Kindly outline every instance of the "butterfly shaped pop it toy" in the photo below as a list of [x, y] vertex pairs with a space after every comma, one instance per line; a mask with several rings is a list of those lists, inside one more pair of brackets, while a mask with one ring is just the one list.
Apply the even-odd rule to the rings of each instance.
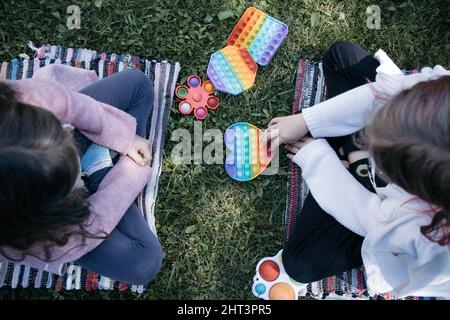
[[232, 178], [238, 181], [247, 181], [255, 178], [267, 167], [271, 159], [270, 143], [267, 147], [261, 143], [262, 131], [252, 124], [241, 122], [240, 123], [236, 123], [227, 128], [224, 138], [226, 147], [228, 150], [225, 163], [225, 168], [228, 175]]
[[305, 289], [307, 285], [299, 283], [289, 277], [284, 268], [282, 261], [282, 249], [275, 256], [263, 258], [258, 263], [256, 269], [256, 275], [254, 276], [252, 288], [252, 293], [258, 298], [266, 300], [297, 300], [300, 292]]
[[255, 79], [258, 67], [253, 59], [247, 49], [228, 46], [216, 52], [211, 56], [207, 71], [208, 76], [216, 89], [218, 91], [233, 95], [237, 95], [253, 86]]
[[251, 7], [246, 10], [233, 30], [227, 40], [227, 45], [231, 45], [240, 48], [247, 48], [254, 59], [260, 66], [267, 66], [287, 35], [289, 26], [253, 7]]
[[195, 117], [199, 120], [204, 120], [208, 113], [208, 109], [212, 109], [214, 110], [218, 108], [220, 103], [219, 98], [214, 95], [214, 87], [210, 81], [206, 81], [202, 82], [200, 77], [196, 75], [192, 75], [187, 78], [187, 85], [178, 85], [175, 90], [175, 95], [181, 100], [178, 106], [180, 112], [185, 115], [191, 114], [193, 112]]

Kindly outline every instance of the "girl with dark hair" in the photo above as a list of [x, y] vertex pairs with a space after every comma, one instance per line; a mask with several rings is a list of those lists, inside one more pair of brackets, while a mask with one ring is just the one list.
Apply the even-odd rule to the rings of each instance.
[[[328, 100], [303, 110], [300, 114], [273, 119], [269, 124], [270, 132], [279, 132], [279, 142], [286, 144], [289, 158], [301, 167], [304, 179], [310, 190], [292, 234], [283, 249], [283, 262], [288, 275], [302, 283], [308, 283], [364, 265], [367, 285], [370, 295], [391, 292], [401, 297], [412, 295], [450, 298], [450, 72], [440, 66], [422, 69], [421, 73], [404, 75], [381, 49], [373, 56], [351, 42], [336, 42], [326, 53], [323, 60], [323, 69], [328, 92]], [[365, 126], [363, 131], [349, 137]]]
[[[59, 65], [51, 65], [41, 69], [30, 79], [14, 81], [0, 80], [0, 263], [17, 262], [62, 275], [67, 262], [74, 261], [91, 271], [132, 284], [144, 284], [150, 281], [160, 269], [162, 258], [162, 250], [158, 240], [147, 224], [134, 201], [149, 179], [151, 154], [149, 142], [143, 138], [147, 121], [153, 105], [153, 90], [151, 82], [141, 71], [127, 70], [97, 81], [95, 72]], [[80, 161], [85, 170], [81, 180]], [[65, 128], [68, 124], [75, 129], [71, 132]]]

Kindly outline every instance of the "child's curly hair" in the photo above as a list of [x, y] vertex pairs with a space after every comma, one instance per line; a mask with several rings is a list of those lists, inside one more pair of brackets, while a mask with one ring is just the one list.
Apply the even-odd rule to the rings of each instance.
[[2, 248], [9, 247], [22, 252], [22, 260], [27, 254], [35, 255], [29, 251], [34, 244], [42, 245], [45, 257], [37, 257], [47, 261], [51, 260], [51, 247], [55, 245], [62, 246], [66, 244], [71, 236], [77, 234], [86, 237], [98, 237], [85, 231], [87, 220], [90, 214], [84, 191], [73, 187], [79, 175], [79, 161], [76, 148], [70, 133], [63, 129], [59, 120], [50, 111], [22, 103], [17, 100], [14, 93], [7, 85], [0, 83], [0, 253], [7, 257]]
[[408, 192], [430, 203], [433, 216], [431, 225], [421, 227], [421, 232], [429, 239], [443, 245], [450, 245], [450, 76], [443, 76], [438, 79], [419, 83], [407, 90], [403, 91], [388, 101], [386, 105], [375, 113], [365, 131], [369, 150], [376, 164], [390, 180]]

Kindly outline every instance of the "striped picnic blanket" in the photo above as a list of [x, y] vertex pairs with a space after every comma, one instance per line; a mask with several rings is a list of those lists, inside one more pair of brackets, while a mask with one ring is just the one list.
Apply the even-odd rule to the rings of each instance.
[[[180, 64], [166, 61], [149, 60], [145, 58], [127, 54], [99, 53], [93, 50], [81, 48], [65, 48], [53, 45], [47, 45], [36, 49], [36, 56], [31, 58], [23, 54], [17, 59], [7, 62], [1, 62], [0, 78], [17, 80], [32, 77], [36, 70], [51, 63], [59, 63], [96, 71], [99, 79], [128, 68], [134, 68], [143, 71], [152, 81], [154, 85], [154, 109], [147, 122], [147, 137], [152, 143], [153, 162], [150, 180], [136, 201], [152, 231], [156, 234], [155, 219], [155, 206], [158, 189], [158, 182], [161, 170], [164, 143], [175, 86], [180, 70]], [[20, 287], [51, 288], [58, 290], [65, 290], [80, 289], [88, 291], [98, 289], [112, 290], [116, 289], [122, 291], [129, 289], [134, 292], [140, 292], [144, 291], [144, 286], [128, 285], [86, 270], [72, 263], [68, 266], [66, 274], [62, 277], [22, 265], [18, 263], [5, 265], [0, 264], [0, 287], [7, 286], [14, 288]]]
[[[325, 279], [308, 284], [307, 288], [300, 294], [312, 296], [320, 299], [338, 297], [372, 299], [397, 299], [394, 295], [388, 293], [381, 296], [373, 297], [369, 297], [365, 281], [364, 267], [348, 271], [336, 276], [329, 277]], [[292, 114], [298, 113], [304, 108], [310, 107], [322, 101], [326, 98], [326, 89], [322, 67], [323, 64], [300, 59], [295, 77], [295, 87], [294, 100], [292, 108]], [[303, 181], [300, 167], [291, 162], [288, 177], [288, 189], [285, 216], [285, 225], [284, 242], [286, 242], [293, 229], [297, 217], [301, 214], [301, 210], [305, 199], [309, 191], [307, 186]], [[429, 298], [410, 297], [406, 299], [416, 300]], [[403, 71], [407, 74], [411, 71]]]

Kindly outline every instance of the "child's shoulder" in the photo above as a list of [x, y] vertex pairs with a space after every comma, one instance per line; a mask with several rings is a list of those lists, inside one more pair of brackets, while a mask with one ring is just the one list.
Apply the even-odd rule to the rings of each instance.
[[379, 221], [385, 223], [390, 223], [405, 217], [413, 220], [414, 216], [422, 217], [426, 220], [432, 220], [426, 213], [430, 211], [430, 204], [411, 194], [410, 194], [397, 185], [391, 183], [382, 188], [377, 188], [376, 192], [382, 200], [380, 208], [380, 212]]

